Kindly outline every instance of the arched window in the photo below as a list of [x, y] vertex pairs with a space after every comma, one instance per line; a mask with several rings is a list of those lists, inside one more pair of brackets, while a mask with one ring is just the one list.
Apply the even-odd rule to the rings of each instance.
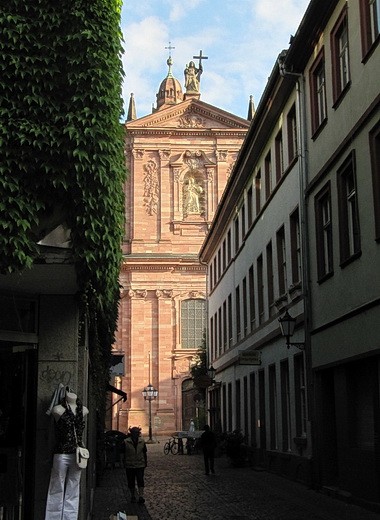
[[197, 349], [202, 345], [204, 332], [206, 325], [206, 302], [202, 299], [192, 299], [188, 300], [184, 300], [181, 305], [181, 344], [182, 348], [188, 348]]

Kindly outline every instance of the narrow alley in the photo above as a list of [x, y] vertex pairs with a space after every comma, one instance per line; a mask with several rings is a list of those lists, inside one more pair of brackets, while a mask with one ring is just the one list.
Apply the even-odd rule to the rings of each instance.
[[137, 515], [139, 520], [328, 520], [380, 520], [380, 515], [362, 508], [325, 495], [309, 489], [303, 485], [263, 471], [256, 471], [250, 467], [240, 468], [232, 467], [227, 457], [223, 456], [215, 459], [215, 475], [205, 475], [202, 455], [164, 455], [163, 448], [166, 439], [162, 439], [159, 443], [148, 445], [148, 465], [145, 476], [145, 504], [131, 504], [126, 484], [125, 470], [123, 468], [107, 469], [95, 493], [93, 520], [108, 520], [110, 515], [122, 511], [130, 515]]

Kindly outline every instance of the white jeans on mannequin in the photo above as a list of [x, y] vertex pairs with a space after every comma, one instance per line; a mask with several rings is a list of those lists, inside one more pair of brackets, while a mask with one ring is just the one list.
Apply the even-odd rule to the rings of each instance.
[[78, 516], [79, 502], [79, 495], [81, 474], [82, 470], [77, 466], [76, 459], [76, 453], [72, 454], [55, 454], [54, 456], [47, 499], [45, 520], [77, 520]]

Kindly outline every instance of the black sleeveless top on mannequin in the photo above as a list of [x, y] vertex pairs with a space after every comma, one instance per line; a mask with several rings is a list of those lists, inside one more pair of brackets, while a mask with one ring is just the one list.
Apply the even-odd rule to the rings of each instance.
[[[85, 422], [83, 416], [83, 406], [80, 400], [78, 398], [76, 402], [77, 407], [75, 416], [65, 399], [63, 399], [60, 404], [66, 409], [56, 423], [56, 447], [54, 452], [60, 454], [70, 454], [75, 453], [77, 445], [77, 441], [80, 446], [82, 446], [82, 437], [85, 425]], [[75, 427], [75, 433], [73, 432]]]

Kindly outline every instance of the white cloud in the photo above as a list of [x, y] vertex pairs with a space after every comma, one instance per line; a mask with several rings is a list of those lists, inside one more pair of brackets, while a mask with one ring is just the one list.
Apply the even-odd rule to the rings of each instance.
[[135, 3], [124, 4], [123, 15], [126, 54], [123, 59], [126, 76], [124, 83], [124, 98], [128, 104], [129, 93], [134, 91], [138, 117], [149, 114], [160, 84], [167, 73], [168, 44], [172, 41], [173, 73], [183, 86], [185, 65], [201, 50], [210, 58], [203, 63], [204, 69], [201, 84], [201, 100], [246, 118], [249, 97], [252, 93], [257, 105], [279, 53], [288, 46], [290, 34], [295, 33], [309, 0], [238, 0], [181, 0], [140, 0]]
[[138, 116], [145, 115], [151, 111], [151, 105], [159, 85], [153, 86], [153, 78], [163, 70], [163, 51], [168, 39], [168, 30], [166, 24], [157, 17], [151, 16], [141, 20], [140, 22], [128, 24], [122, 27], [125, 41], [125, 52], [123, 56], [123, 65], [125, 73], [123, 88], [123, 96], [126, 106], [128, 105], [130, 93], [135, 92], [136, 104], [141, 104]]
[[[184, 0], [180, 1], [176, 0], [167, 0], [167, 2], [171, 7], [169, 16], [170, 22], [177, 22], [182, 19], [186, 18], [189, 14], [190, 11], [196, 10], [199, 5], [205, 1], [203, 0]], [[195, 11], [195, 16], [197, 14]], [[195, 24], [196, 17], [194, 21]]]
[[281, 33], [292, 30], [295, 31], [296, 26], [298, 25], [304, 13], [306, 2], [301, 0], [281, 0], [281, 3], [277, 0], [257, 0], [254, 5], [254, 11], [258, 19], [275, 28], [279, 28]]

